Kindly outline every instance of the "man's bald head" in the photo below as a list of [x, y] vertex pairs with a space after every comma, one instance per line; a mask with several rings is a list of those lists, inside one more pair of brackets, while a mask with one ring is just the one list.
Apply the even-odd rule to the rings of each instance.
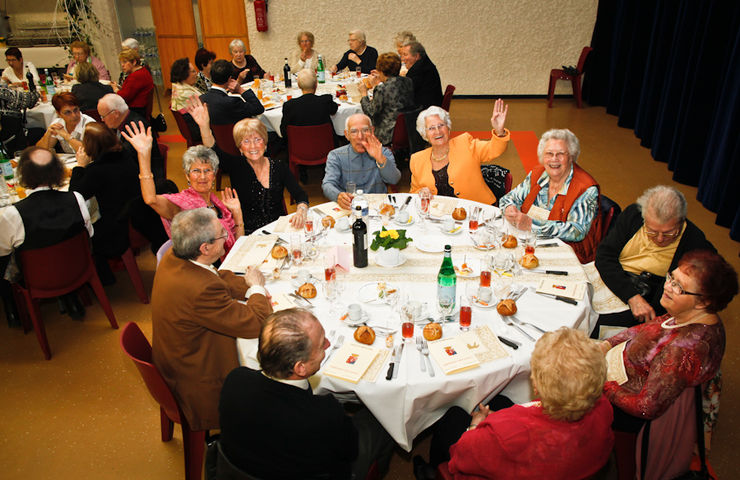
[[24, 188], [33, 189], [40, 187], [47, 186], [53, 188], [62, 186], [64, 182], [64, 167], [61, 161], [53, 151], [39, 147], [33, 146], [26, 148], [22, 153], [18, 165], [18, 170], [20, 179], [20, 183]]

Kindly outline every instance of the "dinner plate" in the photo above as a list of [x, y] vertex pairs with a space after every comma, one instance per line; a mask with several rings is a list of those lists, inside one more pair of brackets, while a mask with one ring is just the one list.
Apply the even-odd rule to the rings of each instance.
[[423, 252], [430, 253], [439, 253], [444, 251], [444, 242], [432, 239], [424, 238], [418, 238], [414, 240], [413, 245], [419, 250]]
[[[379, 296], [378, 284], [381, 282], [369, 282], [362, 285], [358, 291], [359, 300], [364, 303], [383, 302], [385, 297]], [[397, 287], [393, 284], [386, 282], [381, 283], [385, 283], [385, 291], [398, 292]]]
[[464, 229], [463, 225], [461, 224], [457, 224], [452, 230], [448, 230], [446, 229], [442, 226], [440, 226], [440, 231], [444, 234], [450, 236], [455, 236], [461, 234]]
[[377, 265], [382, 267], [391, 268], [396, 267], [402, 265], [406, 262], [407, 258], [406, 257], [403, 253], [400, 253], [399, 256], [398, 262], [390, 264], [389, 264], [382, 261], [381, 262], [382, 256], [377, 256], [376, 254], [375, 261]]
[[493, 300], [489, 303], [484, 302], [479, 300], [476, 294], [472, 296], [473, 300], [473, 305], [482, 308], [491, 308], [496, 306], [497, 302]]

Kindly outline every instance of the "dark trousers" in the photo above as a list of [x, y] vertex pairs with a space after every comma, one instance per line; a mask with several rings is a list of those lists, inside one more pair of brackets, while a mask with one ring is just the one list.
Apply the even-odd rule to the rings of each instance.
[[387, 432], [367, 408], [363, 407], [351, 416], [354, 425], [358, 432], [358, 456], [352, 464], [352, 474], [354, 479], [359, 480], [364, 480], [369, 469], [374, 462], [377, 462], [378, 469], [381, 479], [388, 470], [391, 457], [395, 443]]

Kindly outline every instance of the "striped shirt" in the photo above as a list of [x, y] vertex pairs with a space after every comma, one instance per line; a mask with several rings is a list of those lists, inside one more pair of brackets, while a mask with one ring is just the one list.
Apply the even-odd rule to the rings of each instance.
[[[539, 235], [557, 237], [564, 241], [575, 242], [582, 241], [588, 232], [598, 209], [598, 190], [597, 186], [592, 186], [576, 199], [567, 215], [567, 221], [544, 220], [544, 221], [533, 219], [533, 231]], [[530, 192], [531, 178], [531, 171], [524, 181], [500, 199], [499, 205], [503, 212], [508, 205], [513, 205], [519, 209]], [[554, 205], [557, 195], [553, 196], [548, 202], [549, 176], [545, 170], [537, 181], [541, 188], [532, 205], [551, 211]], [[573, 167], [570, 172], [558, 195], [562, 195], [566, 195], [573, 176]]]

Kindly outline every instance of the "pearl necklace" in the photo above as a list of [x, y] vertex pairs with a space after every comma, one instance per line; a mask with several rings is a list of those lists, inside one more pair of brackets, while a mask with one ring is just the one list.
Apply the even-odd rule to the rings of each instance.
[[683, 323], [676, 323], [673, 325], [668, 325], [668, 321], [669, 322], [676, 319], [673, 316], [661, 323], [661, 327], [665, 329], [673, 329], [680, 328], [692, 324], [696, 324], [701, 323], [705, 325], [711, 325], [698, 321], [707, 315], [706, 313], [701, 315], [696, 318]]

